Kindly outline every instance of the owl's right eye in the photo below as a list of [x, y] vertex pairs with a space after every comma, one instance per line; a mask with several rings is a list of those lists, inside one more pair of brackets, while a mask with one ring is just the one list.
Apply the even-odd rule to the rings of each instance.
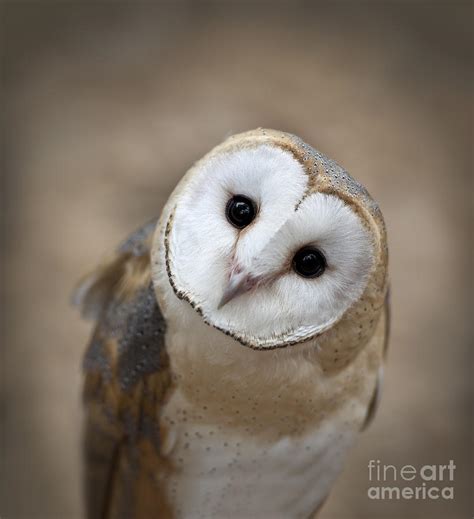
[[228, 202], [226, 208], [226, 216], [229, 222], [235, 227], [239, 229], [242, 229], [250, 224], [254, 220], [256, 213], [255, 205], [251, 199], [243, 195], [234, 195]]

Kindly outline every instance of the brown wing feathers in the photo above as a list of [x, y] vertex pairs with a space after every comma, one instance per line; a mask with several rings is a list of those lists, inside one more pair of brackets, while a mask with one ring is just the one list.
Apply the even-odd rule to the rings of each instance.
[[[380, 402], [382, 392], [383, 374], [383, 364], [379, 370], [373, 395], [369, 405], [365, 419], [361, 429], [363, 431], [371, 424], [374, 418]], [[390, 309], [390, 288], [386, 294], [383, 313], [380, 319], [383, 319], [384, 329], [383, 352], [384, 360], [388, 353], [390, 330], [390, 322], [391, 318]]]
[[168, 517], [169, 512], [156, 478], [165, 473], [167, 469], [165, 460], [160, 459], [159, 448], [162, 434], [157, 419], [159, 409], [170, 386], [169, 364], [164, 342], [165, 322], [158, 307], [151, 282], [150, 265], [150, 240], [157, 221], [153, 221], [134, 233], [121, 245], [112, 259], [85, 280], [77, 293], [76, 302], [81, 305], [84, 315], [96, 317], [97, 324], [84, 359], [85, 383], [84, 398], [86, 409], [85, 440], [85, 486], [88, 518], [100, 519], [120, 517]]

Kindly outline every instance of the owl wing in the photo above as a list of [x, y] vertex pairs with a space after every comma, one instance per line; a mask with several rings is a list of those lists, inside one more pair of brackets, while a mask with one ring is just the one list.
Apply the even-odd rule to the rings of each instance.
[[113, 517], [167, 517], [167, 507], [157, 479], [166, 475], [166, 461], [160, 455], [161, 434], [158, 422], [158, 411], [170, 384], [169, 364], [164, 344], [165, 322], [157, 303], [151, 281], [150, 251], [152, 235], [156, 224], [154, 220], [131, 235], [117, 250], [112, 258], [83, 281], [75, 293], [75, 303], [81, 306], [83, 315], [96, 319], [96, 326], [85, 355], [83, 365], [85, 374], [84, 395], [86, 414], [84, 441], [86, 510], [88, 519], [109, 519]]
[[[377, 376], [376, 384], [373, 395], [368, 408], [364, 423], [361, 429], [363, 432], [372, 422], [379, 405], [381, 399], [383, 380], [383, 375], [384, 369], [382, 364], [379, 369]], [[388, 289], [385, 299], [383, 312], [381, 318], [383, 321], [383, 356], [385, 361], [388, 351], [391, 318], [390, 307], [390, 289]]]

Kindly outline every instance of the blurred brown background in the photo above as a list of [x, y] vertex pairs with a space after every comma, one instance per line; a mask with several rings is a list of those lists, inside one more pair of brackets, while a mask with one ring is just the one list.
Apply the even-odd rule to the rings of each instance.
[[[470, 352], [469, 347], [469, 206], [471, 198], [471, 22], [471, 2], [353, 2], [323, 4], [314, 2], [260, 3], [8, 3], [2, 3], [3, 152], [3, 290], [1, 495], [0, 515], [3, 519], [38, 518], [64, 519], [82, 517], [80, 491], [81, 357], [90, 329], [67, 303], [74, 282], [130, 231], [158, 212], [178, 179], [194, 161], [232, 132], [263, 126], [292, 131], [346, 167], [380, 201], [389, 229], [393, 299], [393, 328], [383, 403], [374, 424], [361, 438], [323, 512], [322, 519], [385, 518], [458, 518], [472, 516], [470, 471], [472, 467]], [[367, 465], [370, 458], [397, 465], [447, 463], [452, 458], [456, 464], [454, 501], [369, 501]]]

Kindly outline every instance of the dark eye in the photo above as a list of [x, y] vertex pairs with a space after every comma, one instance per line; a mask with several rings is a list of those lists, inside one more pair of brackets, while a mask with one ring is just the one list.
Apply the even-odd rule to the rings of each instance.
[[241, 229], [249, 225], [255, 217], [256, 212], [254, 204], [250, 199], [242, 195], [234, 195], [228, 202], [226, 208], [226, 217], [231, 224], [237, 228]]
[[326, 260], [323, 254], [317, 249], [313, 247], [304, 247], [295, 254], [292, 264], [296, 273], [303, 277], [312, 278], [321, 276], [326, 268]]

